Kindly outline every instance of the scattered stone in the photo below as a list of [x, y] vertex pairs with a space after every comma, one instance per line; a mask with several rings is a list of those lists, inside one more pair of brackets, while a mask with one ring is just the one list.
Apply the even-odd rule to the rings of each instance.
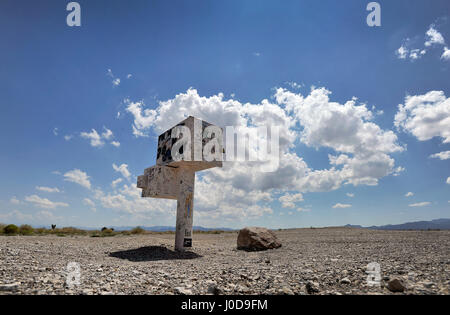
[[191, 295], [193, 294], [192, 291], [186, 288], [180, 287], [175, 287], [174, 290], [175, 294], [182, 295]]
[[405, 287], [400, 280], [396, 279], [392, 279], [394, 280], [389, 281], [387, 287], [391, 292], [404, 292], [406, 288]]
[[341, 285], [342, 284], [350, 284], [351, 283], [350, 279], [348, 279], [347, 277], [340, 280]]
[[305, 287], [308, 294], [313, 294], [318, 293], [320, 292], [319, 285], [318, 283], [312, 281], [308, 281]]
[[10, 292], [14, 292], [18, 290], [20, 285], [20, 282], [14, 282], [16, 283], [4, 284], [0, 284], [0, 291]]
[[222, 294], [222, 290], [221, 290], [215, 285], [210, 285], [207, 292], [210, 294], [215, 295], [220, 295]]
[[240, 230], [237, 241], [237, 245], [238, 249], [242, 250], [253, 251], [261, 251], [263, 250], [280, 248], [282, 246], [280, 242], [273, 231], [271, 231], [265, 228], [255, 227], [247, 227], [241, 230]]

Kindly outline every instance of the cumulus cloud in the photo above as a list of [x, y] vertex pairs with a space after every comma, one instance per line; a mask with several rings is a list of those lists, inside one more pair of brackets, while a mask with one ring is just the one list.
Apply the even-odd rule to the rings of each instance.
[[295, 194], [291, 194], [287, 193], [279, 198], [279, 200], [282, 204], [282, 207], [285, 208], [291, 208], [291, 209], [295, 208], [295, 203], [303, 201], [303, 196], [301, 193]]
[[142, 198], [141, 195], [141, 190], [136, 187], [136, 185], [123, 185], [122, 188], [115, 192], [107, 193], [99, 189], [95, 189], [93, 198], [99, 202], [104, 208], [112, 209], [120, 213], [130, 214], [134, 216], [139, 215], [146, 214], [164, 216], [175, 216], [176, 210], [176, 201], [164, 199]]
[[446, 98], [443, 91], [431, 91], [423, 95], [411, 96], [407, 96], [405, 100], [405, 104], [400, 104], [394, 122], [396, 127], [412, 134], [420, 141], [425, 141], [437, 137], [442, 138], [443, 143], [450, 143], [450, 98]]
[[[105, 127], [104, 126], [104, 131], [101, 135], [94, 129], [91, 130], [91, 132], [81, 132], [81, 134], [80, 134], [82, 138], [89, 139], [92, 147], [100, 147], [104, 146], [105, 142], [105, 141], [110, 140], [115, 137], [112, 131]], [[120, 147], [120, 143], [116, 141], [112, 141], [111, 144], [116, 147]]]
[[434, 25], [431, 25], [427, 32], [426, 33], [427, 40], [424, 45], [427, 47], [429, 47], [433, 45], [443, 45], [446, 43], [445, 42], [444, 38], [440, 32], [436, 30]]
[[[268, 202], [289, 191], [300, 193], [337, 190], [344, 185], [377, 185], [379, 180], [385, 176], [398, 174], [402, 169], [396, 165], [391, 153], [404, 151], [394, 132], [380, 128], [373, 120], [374, 114], [365, 104], [358, 104], [356, 97], [342, 104], [330, 100], [331, 92], [323, 88], [313, 88], [307, 96], [280, 88], [276, 90], [272, 101], [264, 100], [256, 104], [245, 103], [232, 99], [226, 99], [222, 93], [208, 97], [200, 96], [197, 90], [189, 89], [171, 99], [159, 102], [156, 108], [150, 109], [141, 101], [136, 102], [125, 100], [127, 112], [133, 116], [132, 130], [135, 137], [148, 136], [151, 131], [158, 135], [179, 123], [188, 116], [194, 116], [219, 126], [237, 126], [250, 129], [259, 126], [275, 126], [280, 128], [280, 167], [272, 173], [261, 172], [258, 165], [247, 162], [225, 162], [223, 168], [217, 168], [201, 173], [196, 182], [195, 197], [199, 218], [206, 219], [222, 218], [246, 220], [252, 218], [272, 214]], [[330, 148], [334, 153], [329, 155], [330, 168], [320, 169], [313, 169], [298, 155], [294, 151], [297, 140], [312, 148]]]
[[120, 78], [116, 77], [113, 73], [111, 69], [108, 69], [107, 72], [107, 76], [109, 76], [112, 80], [113, 87], [114, 86], [119, 86], [121, 82]]
[[84, 172], [78, 169], [74, 169], [64, 174], [65, 181], [76, 183], [86, 188], [91, 189], [91, 183], [89, 179], [90, 177]]
[[351, 198], [353, 198], [355, 195], [352, 193], [347, 193], [346, 195]]
[[450, 151], [444, 151], [442, 152], [431, 155], [430, 154], [430, 158], [437, 158], [441, 160], [446, 160], [450, 159]]
[[418, 203], [410, 204], [409, 207], [423, 207], [428, 206], [432, 203], [430, 202], [422, 202]]
[[131, 174], [128, 169], [128, 165], [126, 164], [122, 164], [119, 166], [115, 165], [117, 164], [112, 164], [113, 168], [115, 171], [120, 173], [124, 177], [127, 179], [130, 179], [131, 175]]
[[111, 183], [111, 185], [114, 189], [118, 184], [122, 182], [124, 180], [121, 178], [119, 178], [115, 180]]
[[446, 181], [447, 184], [450, 184], [450, 177], [448, 177]]
[[405, 197], [410, 197], [414, 196], [414, 193], [413, 192], [409, 192], [405, 194]]
[[33, 204], [34, 205], [41, 208], [53, 209], [59, 207], [66, 207], [70, 206], [66, 203], [62, 202], [53, 202], [46, 198], [42, 198], [37, 195], [26, 196], [25, 199], [26, 201]]
[[58, 188], [54, 187], [54, 188], [42, 186], [36, 186], [36, 190], [37, 190], [50, 193], [58, 193], [61, 191]]
[[352, 205], [350, 204], [344, 204], [338, 203], [334, 205], [333, 208], [336, 209], [343, 209], [352, 207]]
[[86, 132], [82, 132], [81, 135], [81, 137], [91, 140], [90, 141], [91, 146], [95, 147], [99, 147], [104, 145], [104, 143], [101, 138], [101, 137], [95, 129], [91, 129], [93, 130], [90, 133]]
[[450, 60], [450, 49], [447, 48], [449, 47], [444, 47], [444, 51], [442, 55], [441, 54], [441, 59], [449, 61], [447, 60]]
[[406, 59], [408, 55], [409, 50], [403, 45], [396, 51], [396, 53], [399, 59]]
[[[445, 40], [441, 33], [437, 29], [433, 23], [426, 32], [425, 37], [424, 48], [410, 47], [414, 45], [413, 44], [410, 38], [406, 39], [399, 49], [397, 49], [395, 53], [399, 59], [403, 59], [404, 60], [408, 59], [412, 61], [419, 59], [426, 54], [428, 50], [436, 46], [445, 45]], [[443, 54], [442, 59], [446, 59]], [[444, 54], [447, 52], [444, 48]]]

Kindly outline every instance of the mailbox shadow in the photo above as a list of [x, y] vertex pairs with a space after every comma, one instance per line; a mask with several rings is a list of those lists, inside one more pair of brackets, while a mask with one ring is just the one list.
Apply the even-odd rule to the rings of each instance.
[[201, 258], [202, 256], [190, 251], [180, 252], [174, 251], [162, 246], [148, 246], [135, 249], [113, 252], [108, 255], [112, 257], [128, 260], [134, 262], [150, 261], [169, 260], [184, 260]]

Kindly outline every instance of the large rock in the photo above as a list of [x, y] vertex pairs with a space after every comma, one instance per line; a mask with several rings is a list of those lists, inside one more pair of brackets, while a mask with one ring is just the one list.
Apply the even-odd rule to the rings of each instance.
[[238, 249], [250, 251], [259, 251], [278, 248], [282, 246], [280, 242], [276, 237], [275, 233], [265, 228], [255, 227], [246, 227], [240, 231], [237, 240], [237, 245]]

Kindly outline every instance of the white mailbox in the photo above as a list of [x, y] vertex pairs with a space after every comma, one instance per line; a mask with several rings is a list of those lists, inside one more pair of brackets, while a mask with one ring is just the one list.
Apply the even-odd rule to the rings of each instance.
[[223, 154], [223, 130], [218, 127], [191, 116], [158, 137], [157, 165], [144, 170], [144, 175], [138, 177], [137, 187], [142, 189], [142, 197], [177, 199], [177, 211], [175, 245], [175, 249], [181, 251], [192, 246], [192, 237], [195, 178], [195, 172], [215, 167], [221, 167]]

